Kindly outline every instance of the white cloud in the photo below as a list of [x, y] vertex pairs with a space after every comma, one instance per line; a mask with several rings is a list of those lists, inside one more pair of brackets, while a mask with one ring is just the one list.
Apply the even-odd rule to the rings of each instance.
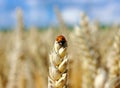
[[[33, 4], [37, 2], [44, 4], [48, 4], [57, 3], [67, 4], [65, 3], [70, 4], [70, 3], [74, 4], [72, 3], [77, 4], [86, 4], [87, 3], [94, 4], [99, 3], [97, 4], [101, 3], [108, 2], [112, 0], [34, 0], [36, 1], [32, 0], [27, 0], [28, 4]], [[29, 1], [30, 1], [30, 2], [29, 3]]]
[[105, 0], [79, 0], [83, 3], [100, 3], [105, 2]]
[[100, 21], [106, 23], [104, 22], [110, 23], [114, 21], [117, 21], [119, 19], [120, 21], [120, 15], [119, 16], [116, 14], [120, 14], [119, 12], [120, 11], [119, 6], [115, 3], [111, 3], [105, 6], [97, 8], [99, 7], [95, 8], [93, 8], [91, 12], [91, 13], [95, 19], [96, 18], [100, 20]]
[[80, 18], [80, 10], [76, 8], [67, 8], [63, 10], [62, 13], [63, 19], [64, 19], [66, 23], [70, 24], [74, 24], [78, 22]]
[[[58, 2], [63, 3], [76, 3], [77, 5], [77, 3], [81, 4], [79, 3], [83, 4], [90, 3], [95, 3], [93, 4], [98, 3], [102, 3], [107, 1], [111, 1], [109, 0], [104, 1], [106, 0], [58, 0]], [[51, 2], [55, 1], [57, 0], [51, 0]]]
[[6, 5], [6, 1], [4, 0], [0, 0], [0, 8], [2, 8]]
[[[26, 5], [29, 6], [30, 8], [37, 8], [39, 2], [39, 0], [25, 0]], [[41, 0], [40, 0], [41, 1]]]
[[26, 4], [29, 8], [29, 10], [24, 13], [25, 18], [25, 22], [26, 20], [27, 24], [31, 24], [35, 25], [39, 24], [37, 25], [44, 23], [48, 20], [48, 13], [44, 7], [43, 3], [42, 5], [43, 1], [41, 0], [26, 0], [25, 2]]
[[48, 12], [46, 10], [40, 9], [32, 9], [28, 12], [27, 12], [24, 14], [27, 22], [30, 24], [36, 25], [39, 24], [45, 24], [45, 22], [47, 22], [49, 18], [48, 16]]
[[[107, 23], [117, 22], [115, 21], [120, 22], [120, 12], [119, 3], [113, 2], [111, 2], [103, 6], [93, 6], [89, 12], [87, 13], [90, 15], [88, 15], [91, 20], [91, 18], [92, 16], [92, 19], [96, 19], [96, 17], [99, 21], [100, 19], [100, 22]], [[77, 8], [65, 8], [64, 10], [63, 8], [62, 15], [66, 23], [71, 24], [75, 24], [80, 21], [80, 14], [81, 10]], [[92, 1], [97, 2], [96, 0], [92, 0]], [[86, 1], [88, 0], [84, 0]]]
[[47, 0], [46, 2], [43, 0], [25, 0], [25, 4], [30, 8], [33, 8], [44, 7], [45, 3], [47, 3]]

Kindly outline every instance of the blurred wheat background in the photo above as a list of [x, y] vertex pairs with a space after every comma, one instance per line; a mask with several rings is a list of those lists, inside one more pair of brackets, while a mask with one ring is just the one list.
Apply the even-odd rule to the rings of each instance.
[[[1, 27], [0, 36], [0, 88], [47, 88], [48, 86], [49, 66], [50, 57], [49, 56], [51, 51], [52, 51], [54, 43], [56, 36], [60, 35], [61, 34], [65, 36], [67, 40], [68, 44], [68, 50], [67, 50], [69, 62], [67, 63], [68, 67], [67, 88], [120, 88], [120, 30], [119, 23], [120, 19], [118, 22], [112, 22], [108, 25], [101, 26], [102, 22], [99, 20], [101, 19], [97, 20], [96, 19], [90, 20], [90, 18], [88, 14], [83, 11], [80, 12], [78, 17], [79, 21], [72, 26], [73, 27], [67, 25], [63, 16], [61, 13], [60, 9], [56, 6], [53, 7], [55, 13], [54, 13], [57, 19], [58, 23], [59, 24], [54, 24], [53, 26], [52, 22], [49, 27], [41, 29], [37, 26], [34, 25], [34, 23], [26, 27], [24, 19], [24, 10], [18, 6], [15, 10], [15, 15], [14, 15], [16, 19], [14, 27], [10, 27], [10, 29], [6, 30]], [[0, 22], [2, 26], [2, 18], [1, 16], [0, 20]], [[2, 4], [0, 4], [1, 6], [2, 8]], [[6, 18], [3, 19], [7, 19], [7, 16]], [[71, 17], [72, 18], [73, 14]], [[9, 21], [11, 20], [6, 20]]]

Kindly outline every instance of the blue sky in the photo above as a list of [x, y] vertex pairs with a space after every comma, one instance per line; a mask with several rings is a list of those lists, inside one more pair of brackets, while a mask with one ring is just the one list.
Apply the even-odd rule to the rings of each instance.
[[58, 6], [58, 7], [60, 10], [64, 20], [66, 24], [69, 24], [74, 25], [79, 23], [80, 19], [80, 12], [84, 11], [85, 12], [86, 12], [89, 17], [90, 20], [97, 19], [102, 23], [107, 23], [120, 22], [120, 0], [0, 0], [0, 27], [15, 27], [16, 25], [16, 8], [18, 7], [22, 8], [24, 15], [24, 24], [27, 26], [33, 26], [31, 25], [40, 26], [47, 26], [54, 25], [58, 24], [58, 23], [54, 10], [54, 6]]

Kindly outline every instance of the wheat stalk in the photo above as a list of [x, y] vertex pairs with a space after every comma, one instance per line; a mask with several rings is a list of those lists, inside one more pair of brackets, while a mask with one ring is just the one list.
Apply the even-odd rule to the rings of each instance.
[[[111, 49], [111, 53], [110, 51], [111, 55], [111, 58], [109, 58], [108, 62], [109, 66], [108, 64], [109, 73], [109, 77], [108, 84], [105, 85], [107, 85], [106, 88], [119, 88], [120, 85], [119, 81], [120, 83], [120, 31], [119, 29], [115, 36], [112, 48]], [[119, 84], [117, 84], [118, 82]]]
[[97, 70], [97, 74], [95, 78], [94, 84], [94, 88], [104, 88], [107, 78], [107, 73], [105, 69], [101, 67]]
[[20, 60], [21, 56], [22, 58], [23, 52], [23, 30], [22, 32], [23, 28], [22, 24], [23, 26], [22, 19], [22, 10], [18, 9], [17, 9], [18, 23], [18, 29], [15, 35], [15, 40], [14, 38], [15, 42], [14, 40], [14, 46], [13, 51], [10, 52], [10, 56], [7, 58], [10, 59], [10, 71], [8, 77], [8, 83], [6, 87], [7, 88], [15, 88], [17, 85], [16, 81], [17, 83], [18, 70], [17, 70], [21, 61]]
[[88, 48], [86, 37], [85, 39], [84, 33], [79, 27], [75, 27], [74, 36], [76, 38], [72, 39], [74, 40], [79, 44], [77, 45], [79, 49], [79, 56], [82, 62], [83, 75], [82, 78], [82, 88], [93, 88], [94, 79], [96, 74], [96, 62], [92, 56], [91, 57], [89, 46]]
[[62, 32], [63, 31], [67, 30], [67, 28], [65, 24], [62, 16], [60, 10], [59, 12], [59, 8], [56, 6], [53, 8], [55, 9], [55, 13], [59, 22], [59, 23], [61, 27]]
[[23, 16], [23, 12], [21, 8], [17, 8], [17, 20], [18, 24], [17, 25], [19, 30], [17, 30], [21, 32], [19, 33], [23, 33], [24, 29]]
[[55, 41], [54, 48], [52, 52], [49, 56], [50, 62], [49, 72], [48, 83], [48, 88], [66, 88], [67, 86], [67, 70], [68, 58], [66, 52], [67, 47], [59, 47], [59, 44], [57, 44], [57, 41]]
[[3, 88], [2, 79], [0, 75], [0, 88]]
[[116, 35], [114, 40], [113, 47], [113, 56], [110, 69], [110, 79], [120, 76], [120, 69], [119, 65], [120, 59], [120, 30], [119, 30]]
[[80, 21], [80, 26], [82, 30], [83, 28], [83, 32], [86, 32], [84, 33], [89, 34], [90, 30], [89, 29], [89, 19], [87, 15], [83, 12], [80, 13], [81, 20]]

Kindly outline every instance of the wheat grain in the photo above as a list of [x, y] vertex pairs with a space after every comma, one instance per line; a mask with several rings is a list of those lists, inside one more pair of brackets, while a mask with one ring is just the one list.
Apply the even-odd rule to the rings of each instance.
[[94, 79], [96, 74], [96, 63], [93, 57], [91, 56], [89, 47], [88, 46], [86, 43], [87, 43], [87, 41], [84, 35], [84, 32], [80, 29], [78, 27], [74, 30], [76, 31], [74, 35], [75, 37], [74, 41], [75, 40], [78, 41], [79, 39], [78, 45], [79, 43], [78, 49], [79, 47], [79, 52], [81, 53], [79, 53], [81, 61], [82, 61], [82, 66], [83, 70], [81, 71], [83, 71], [82, 82], [82, 88], [93, 88]]
[[49, 73], [48, 82], [48, 88], [66, 88], [67, 86], [67, 70], [68, 58], [66, 52], [67, 47], [58, 47], [58, 43], [57, 45], [55, 40], [54, 48], [52, 52], [49, 57], [50, 61]]
[[[118, 87], [115, 85], [120, 82], [120, 79], [117, 78], [120, 78], [120, 64], [119, 66], [120, 60], [120, 30], [117, 31], [119, 32], [117, 32], [115, 37], [114, 40], [113, 45], [111, 49], [111, 57], [108, 62], [109, 64], [109, 68], [108, 66], [109, 70], [109, 74], [108, 87], [112, 88], [116, 87], [115, 88], [119, 88], [120, 87], [120, 83], [118, 86]], [[114, 83], [111, 83], [112, 82]]]

